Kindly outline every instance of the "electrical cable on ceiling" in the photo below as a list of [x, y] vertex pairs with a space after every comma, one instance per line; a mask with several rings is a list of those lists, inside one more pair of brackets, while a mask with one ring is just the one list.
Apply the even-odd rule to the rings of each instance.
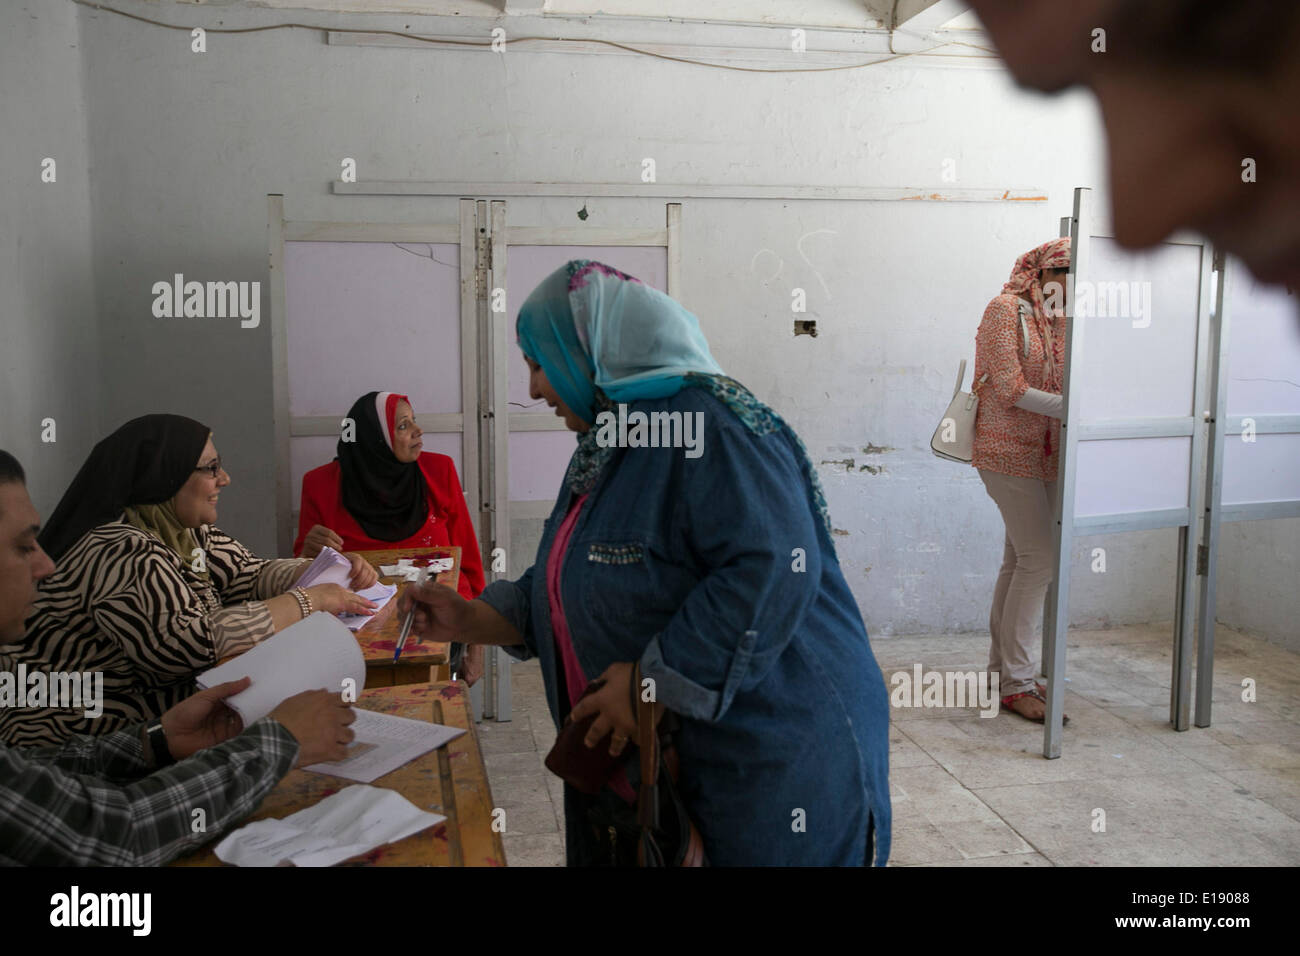
[[[506, 45], [523, 40], [562, 43], [594, 43], [612, 47], [636, 54], [680, 63], [741, 72], [762, 73], [816, 73], [860, 69], [922, 54], [929, 55], [945, 46], [964, 46], [974, 48], [996, 56], [996, 51], [979, 45], [960, 41], [947, 41], [925, 50], [889, 55], [870, 62], [840, 66], [797, 68], [766, 68], [733, 66], [658, 53], [603, 39], [542, 37], [518, 37], [505, 41]], [[475, 41], [432, 38], [391, 30], [370, 30], [324, 27], [318, 25], [291, 22], [244, 28], [203, 28], [207, 34], [243, 34], [285, 29], [303, 29], [328, 33], [390, 36], [433, 44], [490, 48], [493, 41]], [[196, 27], [162, 22], [114, 8], [92, 0], [71, 0], [78, 5], [115, 14], [129, 19], [172, 30], [190, 32]]]

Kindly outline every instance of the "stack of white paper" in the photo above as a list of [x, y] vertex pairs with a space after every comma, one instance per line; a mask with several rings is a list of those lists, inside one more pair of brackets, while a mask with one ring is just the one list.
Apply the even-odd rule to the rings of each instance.
[[355, 746], [348, 757], [341, 761], [314, 764], [304, 768], [308, 771], [342, 777], [364, 783], [370, 783], [410, 761], [460, 736], [466, 730], [437, 724], [357, 708], [357, 719], [350, 725], [355, 734]]
[[334, 583], [347, 588], [351, 577], [351, 561], [331, 547], [325, 546], [295, 582], [294, 587], [306, 588], [318, 584]]
[[215, 848], [216, 855], [224, 862], [242, 866], [274, 866], [285, 864], [300, 866], [330, 866], [384, 844], [394, 842], [445, 820], [445, 816], [423, 811], [395, 791], [353, 784], [311, 806], [284, 818], [258, 821], [231, 832]]
[[197, 682], [202, 689], [249, 676], [253, 681], [248, 689], [225, 699], [225, 703], [241, 715], [245, 728], [272, 711], [281, 701], [304, 691], [320, 688], [341, 693], [350, 679], [352, 691], [358, 694], [365, 684], [366, 669], [360, 647], [352, 633], [332, 615], [317, 612], [279, 632], [238, 657], [198, 675]]
[[[326, 546], [302, 573], [293, 586], [306, 588], [318, 584], [334, 583], [351, 590], [350, 581], [352, 573], [351, 562], [333, 548]], [[382, 608], [396, 593], [397, 587], [378, 582], [369, 588], [356, 593]], [[359, 630], [372, 618], [367, 614], [344, 615], [337, 616], [351, 631]]]

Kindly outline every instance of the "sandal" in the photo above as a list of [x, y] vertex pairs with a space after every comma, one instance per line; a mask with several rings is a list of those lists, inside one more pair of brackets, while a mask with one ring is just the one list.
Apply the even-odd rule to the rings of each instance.
[[[1042, 685], [1036, 685], [1034, 690], [1014, 694], [1001, 698], [1001, 707], [1011, 711], [1033, 722], [1044, 723], [1046, 704], [1045, 694], [1038, 688]], [[1044, 714], [1035, 718], [1024, 713], [1019, 709], [1013, 706], [1014, 702], [1023, 698], [1031, 698], [1042, 702], [1044, 706]], [[1062, 725], [1069, 723], [1069, 716], [1062, 714]]]

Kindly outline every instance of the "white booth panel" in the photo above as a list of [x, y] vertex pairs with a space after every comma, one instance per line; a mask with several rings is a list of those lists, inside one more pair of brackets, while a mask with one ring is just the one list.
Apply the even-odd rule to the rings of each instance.
[[294, 417], [344, 415], [358, 397], [370, 391], [396, 391], [410, 396], [415, 412], [454, 413], [461, 411], [460, 304], [459, 245], [440, 243], [324, 242], [289, 241], [284, 244], [285, 303], [290, 414]]
[[1191, 438], [1168, 438], [1080, 441], [1077, 446], [1075, 517], [1079, 517], [1187, 507]]
[[1084, 422], [1103, 419], [1186, 416], [1192, 414], [1199, 302], [1201, 250], [1199, 246], [1165, 243], [1150, 251], [1137, 253], [1121, 249], [1112, 238], [1092, 237], [1090, 257], [1077, 281], [1075, 307], [1083, 324], [1082, 349], [1073, 356], [1072, 387], [1081, 390], [1081, 415]]
[[543, 402], [533, 400], [529, 394], [527, 365], [517, 345], [515, 330], [520, 307], [535, 288], [551, 273], [572, 259], [585, 259], [602, 262], [639, 279], [650, 286], [665, 291], [667, 283], [667, 252], [665, 247], [615, 247], [536, 245], [509, 245], [508, 251], [507, 301], [509, 320], [509, 400], [513, 411], [549, 411]]
[[567, 430], [563, 432], [514, 432], [509, 437], [509, 496], [511, 501], [553, 501], [557, 496], [569, 461], [576, 447], [577, 435]]
[[1224, 441], [1224, 457], [1222, 481], [1222, 503], [1229, 504], [1264, 501], [1300, 500], [1300, 434], [1257, 434], [1253, 442], [1243, 441], [1240, 435], [1226, 435]]
[[[1233, 261], [1229, 267], [1234, 272], [1230, 285], [1229, 376], [1227, 386], [1227, 415], [1300, 414], [1300, 297], [1288, 294], [1285, 289], [1263, 285], [1255, 281], [1243, 264]], [[1300, 471], [1300, 458], [1292, 458], [1292, 469]], [[1230, 445], [1235, 436], [1228, 436], [1226, 440]]]

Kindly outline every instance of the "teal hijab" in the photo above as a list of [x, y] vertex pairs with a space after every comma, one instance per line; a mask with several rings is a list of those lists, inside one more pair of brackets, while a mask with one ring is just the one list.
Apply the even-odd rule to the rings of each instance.
[[614, 403], [671, 396], [681, 389], [686, 374], [722, 374], [699, 327], [697, 318], [666, 294], [604, 264], [585, 260], [573, 260], [544, 280], [523, 303], [517, 322], [518, 341], [525, 355], [541, 365], [554, 389], [570, 410], [591, 425], [598, 414], [596, 390], [602, 391]]
[[[779, 416], [750, 393], [743, 385], [726, 376], [712, 355], [696, 317], [668, 295], [604, 263], [574, 259], [543, 280], [522, 305], [515, 328], [522, 353], [541, 367], [552, 387], [568, 408], [590, 426], [595, 424], [597, 415], [619, 403], [672, 396], [685, 387], [703, 387], [729, 408], [751, 432], [760, 435], [783, 429], [799, 451], [810, 498], [832, 548], [831, 528], [823, 492], [800, 439]], [[616, 448], [597, 444], [595, 427], [580, 435], [564, 481], [576, 495], [591, 491]]]

